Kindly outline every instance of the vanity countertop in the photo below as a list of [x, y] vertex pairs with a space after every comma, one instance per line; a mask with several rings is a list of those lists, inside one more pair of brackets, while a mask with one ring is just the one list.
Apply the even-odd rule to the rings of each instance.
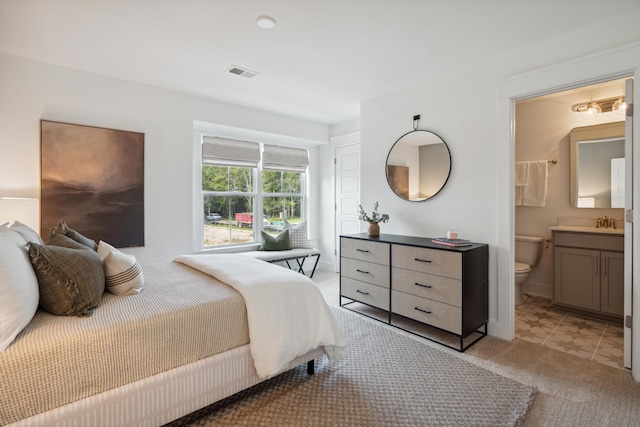
[[604, 228], [589, 227], [566, 225], [557, 225], [555, 226], [549, 227], [549, 230], [556, 231], [562, 231], [577, 232], [590, 233], [607, 234], [624, 235], [624, 229]]

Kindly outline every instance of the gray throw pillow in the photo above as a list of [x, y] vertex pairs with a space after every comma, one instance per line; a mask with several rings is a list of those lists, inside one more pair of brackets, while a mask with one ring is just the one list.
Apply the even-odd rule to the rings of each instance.
[[50, 229], [50, 237], [56, 234], [61, 234], [66, 236], [83, 245], [97, 251], [98, 244], [95, 241], [84, 236], [78, 232], [68, 227], [65, 221], [61, 221], [55, 228]]
[[273, 236], [263, 231], [261, 232], [262, 236], [262, 240], [261, 245], [259, 250], [264, 251], [278, 251], [287, 250], [291, 249], [289, 234], [289, 230], [286, 230], [276, 236]]
[[51, 245], [73, 249], [87, 249], [88, 247], [80, 243], [65, 235], [59, 234], [54, 234], [48, 239], [47, 245]]
[[74, 249], [51, 245], [42, 245], [29, 243], [29, 256], [38, 280], [40, 295], [40, 306], [48, 312], [55, 315], [74, 316], [90, 316], [100, 302], [105, 289], [105, 280], [103, 267], [97, 252], [87, 248], [81, 249]]

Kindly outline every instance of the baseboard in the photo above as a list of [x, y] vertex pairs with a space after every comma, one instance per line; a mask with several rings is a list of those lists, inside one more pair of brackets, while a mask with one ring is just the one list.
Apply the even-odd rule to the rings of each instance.
[[549, 299], [552, 299], [553, 293], [553, 288], [551, 284], [539, 283], [535, 283], [526, 282], [523, 287], [523, 293], [530, 295], [537, 296]]
[[337, 272], [332, 261], [324, 261], [323, 262], [322, 257], [318, 263], [317, 269], [333, 272]]

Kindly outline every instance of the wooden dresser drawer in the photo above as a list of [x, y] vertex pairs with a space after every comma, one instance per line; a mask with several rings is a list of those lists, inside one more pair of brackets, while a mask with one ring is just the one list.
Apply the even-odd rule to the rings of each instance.
[[341, 263], [340, 270], [342, 276], [388, 288], [390, 287], [390, 268], [388, 265], [384, 265], [351, 259], [352, 258], [341, 257]]
[[348, 298], [385, 310], [389, 311], [389, 289], [371, 284], [351, 279], [347, 277], [341, 277], [341, 295]]
[[364, 261], [385, 265], [389, 265], [390, 261], [390, 245], [387, 243], [382, 243], [359, 239], [354, 239], [341, 237], [341, 256]]
[[397, 291], [392, 289], [392, 312], [445, 330], [456, 334], [460, 334], [462, 329], [462, 309], [458, 307], [424, 298], [420, 298], [413, 295]]
[[393, 289], [417, 296], [431, 299], [460, 307], [462, 306], [462, 284], [461, 280], [403, 269], [392, 267], [392, 283]]
[[392, 247], [393, 266], [405, 269], [462, 280], [462, 254], [458, 252], [450, 252], [450, 251], [399, 245], [394, 244]]

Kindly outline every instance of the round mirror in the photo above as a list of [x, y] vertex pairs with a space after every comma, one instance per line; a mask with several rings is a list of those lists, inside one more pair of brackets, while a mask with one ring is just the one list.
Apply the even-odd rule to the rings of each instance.
[[401, 198], [411, 201], [421, 201], [430, 199], [442, 189], [447, 181], [451, 170], [451, 158], [449, 149], [445, 142], [435, 133], [423, 130], [414, 130], [400, 137], [392, 147], [387, 157], [386, 168], [387, 181], [394, 192]]

